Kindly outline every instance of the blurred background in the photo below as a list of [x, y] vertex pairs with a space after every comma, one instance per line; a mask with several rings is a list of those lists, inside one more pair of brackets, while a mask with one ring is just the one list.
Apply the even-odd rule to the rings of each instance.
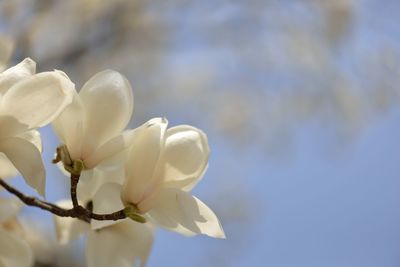
[[[208, 173], [193, 192], [218, 214], [226, 231], [227, 240], [216, 240], [205, 237], [188, 238], [158, 229], [148, 266], [222, 266], [321, 267], [354, 266], [373, 267], [400, 266], [400, 166], [399, 161], [400, 141], [400, 86], [400, 2], [393, 0], [208, 0], [204, 1], [76, 0], [1, 0], [0, 5], [0, 31], [5, 42], [0, 49], [13, 52], [8, 59], [11, 65], [28, 56], [38, 62], [38, 71], [63, 69], [79, 88], [94, 74], [103, 69], [115, 69], [127, 76], [134, 88], [135, 110], [130, 126], [135, 127], [153, 117], [164, 116], [169, 119], [170, 125], [191, 124], [204, 130], [208, 135], [212, 152]], [[73, 243], [70, 248], [56, 246], [51, 216], [28, 207], [22, 215], [32, 220], [27, 227], [33, 229], [30, 238], [38, 257], [38, 266], [83, 267], [82, 242]], [[55, 201], [68, 196], [68, 182], [55, 167], [49, 164], [47, 194], [49, 200]], [[45, 161], [49, 163], [58, 143], [50, 129], [43, 129]]]

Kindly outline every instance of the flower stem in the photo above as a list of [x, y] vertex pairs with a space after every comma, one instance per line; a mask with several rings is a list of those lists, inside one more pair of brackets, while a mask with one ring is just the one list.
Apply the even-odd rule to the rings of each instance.
[[77, 187], [79, 182], [80, 176], [81, 175], [71, 174], [70, 181], [71, 184], [70, 189], [71, 198], [73, 205], [74, 208], [76, 208], [80, 205], [79, 204], [77, 197]]

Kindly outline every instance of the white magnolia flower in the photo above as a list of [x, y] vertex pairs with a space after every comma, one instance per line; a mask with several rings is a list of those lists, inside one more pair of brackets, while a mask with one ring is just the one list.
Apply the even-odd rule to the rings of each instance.
[[[143, 224], [127, 219], [116, 221], [100, 221], [92, 220], [90, 224], [80, 220], [72, 218], [65, 218], [54, 216], [57, 233], [57, 237], [61, 244], [65, 244], [83, 234], [87, 234], [86, 247], [86, 259], [87, 267], [131, 267], [135, 263], [140, 263], [140, 266], [145, 266], [153, 243], [153, 229], [149, 223]], [[116, 169], [108, 173], [94, 169], [83, 174], [78, 188], [78, 201], [85, 206], [93, 205], [94, 211], [100, 213], [111, 213], [124, 208], [120, 198], [121, 186], [119, 183], [113, 183], [107, 182], [116, 177], [124, 177]], [[70, 200], [60, 201], [59, 205], [65, 208], [71, 208], [72, 204]]]
[[[7, 157], [5, 154], [0, 152], [0, 177], [4, 179], [4, 178], [8, 178], [13, 177], [18, 175], [18, 171], [12, 163]], [[40, 134], [37, 130], [31, 130], [20, 135], [20, 137], [35, 145], [41, 154], [42, 152], [42, 144]]]
[[[36, 65], [35, 62], [28, 58], [24, 60], [19, 64], [4, 71], [0, 75], [0, 94], [2, 95], [16, 83], [21, 80], [35, 74]], [[0, 178], [7, 178], [12, 177], [18, 175], [18, 170], [14, 166], [8, 159], [5, 154], [0, 152]], [[39, 132], [35, 130], [33, 130], [23, 134], [21, 137], [35, 144], [35, 145], [41, 152], [42, 148], [41, 140]], [[8, 60], [9, 55], [5, 58]], [[2, 47], [4, 44], [0, 42]], [[1, 51], [0, 54], [4, 54]]]
[[27, 242], [17, 233], [9, 230], [6, 225], [16, 216], [20, 209], [21, 203], [16, 199], [0, 199], [0, 267], [31, 267], [33, 263], [33, 254], [31, 249]]
[[27, 183], [39, 192], [39, 194], [44, 195], [45, 189], [45, 171], [40, 153], [41, 147], [40, 138], [38, 132], [34, 129], [44, 126], [49, 123], [60, 114], [60, 113], [72, 100], [73, 85], [67, 77], [61, 72], [57, 71], [34, 74], [36, 66], [35, 62], [28, 58], [19, 64], [0, 73], [0, 153], [0, 164], [5, 167], [0, 172], [3, 178], [9, 176], [15, 175], [15, 171], [5, 159], [5, 155], [22, 175]]
[[202, 177], [208, 165], [209, 148], [206, 135], [200, 130], [190, 126], [182, 125], [167, 129], [167, 120], [158, 118], [152, 120], [135, 130], [135, 135], [128, 156], [125, 168], [126, 179], [122, 193], [122, 198], [125, 204], [130, 204], [141, 214], [145, 214], [162, 227], [189, 236], [197, 234], [204, 234], [212, 237], [225, 238], [224, 232], [217, 217], [211, 209], [198, 199], [190, 194], [191, 190]]
[[126, 138], [131, 135], [132, 130], [121, 133], [130, 120], [133, 110], [133, 95], [131, 87], [128, 81], [119, 73], [111, 70], [107, 70], [94, 75], [90, 80], [86, 82], [78, 95], [75, 91], [73, 103], [65, 109], [63, 113], [53, 122], [53, 126], [57, 134], [66, 146], [72, 160], [82, 160], [84, 164], [85, 169], [92, 169], [102, 161], [116, 154], [125, 148], [126, 144]]

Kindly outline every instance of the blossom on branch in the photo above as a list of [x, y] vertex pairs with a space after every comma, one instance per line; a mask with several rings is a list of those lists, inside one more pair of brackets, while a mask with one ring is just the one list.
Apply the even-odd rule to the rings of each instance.
[[[78, 219], [72, 218], [66, 218], [55, 216], [54, 219], [57, 232], [57, 237], [61, 244], [66, 244], [83, 234], [87, 234], [86, 243], [86, 259], [87, 267], [106, 267], [110, 266], [121, 267], [130, 267], [134, 263], [140, 263], [140, 266], [145, 266], [153, 243], [153, 226], [149, 223], [143, 224], [130, 220], [129, 218], [117, 221], [100, 221], [92, 220], [88, 223]], [[91, 207], [95, 210], [104, 213], [113, 212], [124, 207], [120, 199], [121, 186], [122, 180], [118, 181], [114, 177], [118, 178], [123, 177], [120, 173], [121, 169], [117, 169], [107, 172], [95, 169], [83, 173], [78, 189], [78, 196], [79, 202], [86, 207]], [[57, 204], [65, 208], [72, 208], [72, 204], [70, 200], [63, 200]]]
[[127, 79], [117, 72], [110, 70], [106, 70], [95, 75], [85, 84], [79, 93], [74, 92], [74, 96], [72, 104], [67, 107], [53, 123], [53, 127], [58, 136], [64, 143], [68, 151], [71, 162], [63, 162], [65, 167], [77, 160], [82, 160], [85, 169], [91, 169], [97, 166], [101, 162], [120, 152], [126, 148], [127, 141], [126, 139], [132, 135], [132, 131], [128, 131], [122, 132], [130, 120], [133, 110], [133, 96], [131, 87]]
[[186, 125], [181, 125], [167, 129], [167, 119], [155, 118], [137, 129], [131, 145], [125, 167], [126, 179], [122, 191], [122, 198], [124, 203], [131, 206], [140, 214], [146, 214], [152, 221], [165, 228], [189, 236], [197, 234], [204, 234], [212, 237], [225, 238], [225, 234], [219, 221], [214, 212], [201, 201], [190, 194], [191, 189], [200, 181], [208, 166], [209, 147], [206, 135], [199, 129]]
[[[0, 73], [0, 152], [4, 154], [12, 163], [28, 184], [35, 189], [43, 196], [45, 193], [45, 171], [41, 157], [41, 153], [39, 135], [35, 130], [46, 125], [58, 116], [65, 107], [71, 103], [73, 84], [61, 71], [46, 72], [35, 74], [36, 65], [34, 61], [28, 58], [19, 64]], [[4, 160], [4, 156], [2, 156], [2, 163], [6, 167], [2, 170], [4, 177], [15, 175], [15, 170]]]
[[[53, 213], [59, 242], [65, 244], [83, 234], [87, 234], [86, 249], [86, 262], [89, 267], [104, 267], [108, 266], [127, 267], [135, 263], [145, 266], [153, 243], [154, 224], [190, 237], [199, 233], [218, 238], [225, 238], [225, 234], [217, 217], [209, 207], [189, 193], [201, 179], [208, 166], [209, 149], [207, 137], [201, 130], [185, 124], [167, 129], [168, 121], [162, 118], [154, 118], [135, 129], [124, 130], [130, 120], [133, 110], [133, 96], [132, 89], [127, 79], [117, 72], [108, 70], [96, 74], [86, 83], [78, 94], [66, 74], [58, 71], [35, 74], [35, 62], [27, 59], [0, 74], [0, 168], [0, 177], [5, 178], [20, 172], [28, 184], [44, 196], [45, 182], [45, 171], [41, 157], [41, 144], [40, 135], [35, 129], [51, 122], [55, 131], [63, 143], [57, 150], [55, 163], [60, 162], [70, 179], [70, 200], [64, 200], [54, 204], [38, 198], [27, 196], [0, 178], [1, 186], [16, 196], [24, 203]], [[1, 228], [2, 218], [9, 214], [0, 206], [0, 244], [4, 238], [11, 238]], [[1, 257], [8, 246], [0, 246], [0, 265], [11, 266]]]

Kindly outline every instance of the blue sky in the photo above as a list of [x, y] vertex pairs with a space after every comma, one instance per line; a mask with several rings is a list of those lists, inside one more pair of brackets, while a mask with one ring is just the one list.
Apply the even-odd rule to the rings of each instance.
[[[245, 243], [245, 248], [229, 253], [223, 247], [230, 247], [230, 242], [237, 242], [236, 235], [229, 230], [239, 230], [234, 227], [227, 230], [227, 240], [223, 241], [200, 238], [187, 239], [170, 233], [162, 232], [158, 234], [154, 250], [150, 262], [150, 266], [194, 266], [205, 257], [213, 255], [211, 250], [226, 254], [220, 256], [228, 258], [224, 265], [217, 261], [209, 262], [204, 266], [292, 266], [323, 267], [336, 266], [398, 266], [400, 262], [398, 251], [400, 250], [400, 197], [399, 190], [400, 186], [398, 157], [400, 148], [398, 137], [400, 133], [400, 109], [394, 109], [373, 121], [363, 133], [349, 144], [340, 148], [338, 153], [332, 155], [329, 148], [321, 150], [321, 145], [327, 137], [312, 127], [303, 127], [296, 138], [292, 155], [288, 161], [268, 161], [263, 154], [256, 151], [244, 154], [240, 163], [247, 175], [243, 186], [248, 187], [253, 195], [243, 197], [254, 198], [259, 202], [248, 208], [256, 220], [249, 225], [242, 224], [240, 230], [246, 233], [239, 242]], [[214, 152], [222, 157], [229, 149], [215, 143]], [[200, 195], [214, 183], [206, 176]], [[219, 159], [214, 157], [210, 169], [210, 177], [218, 165]], [[221, 197], [220, 201], [230, 201]]]

